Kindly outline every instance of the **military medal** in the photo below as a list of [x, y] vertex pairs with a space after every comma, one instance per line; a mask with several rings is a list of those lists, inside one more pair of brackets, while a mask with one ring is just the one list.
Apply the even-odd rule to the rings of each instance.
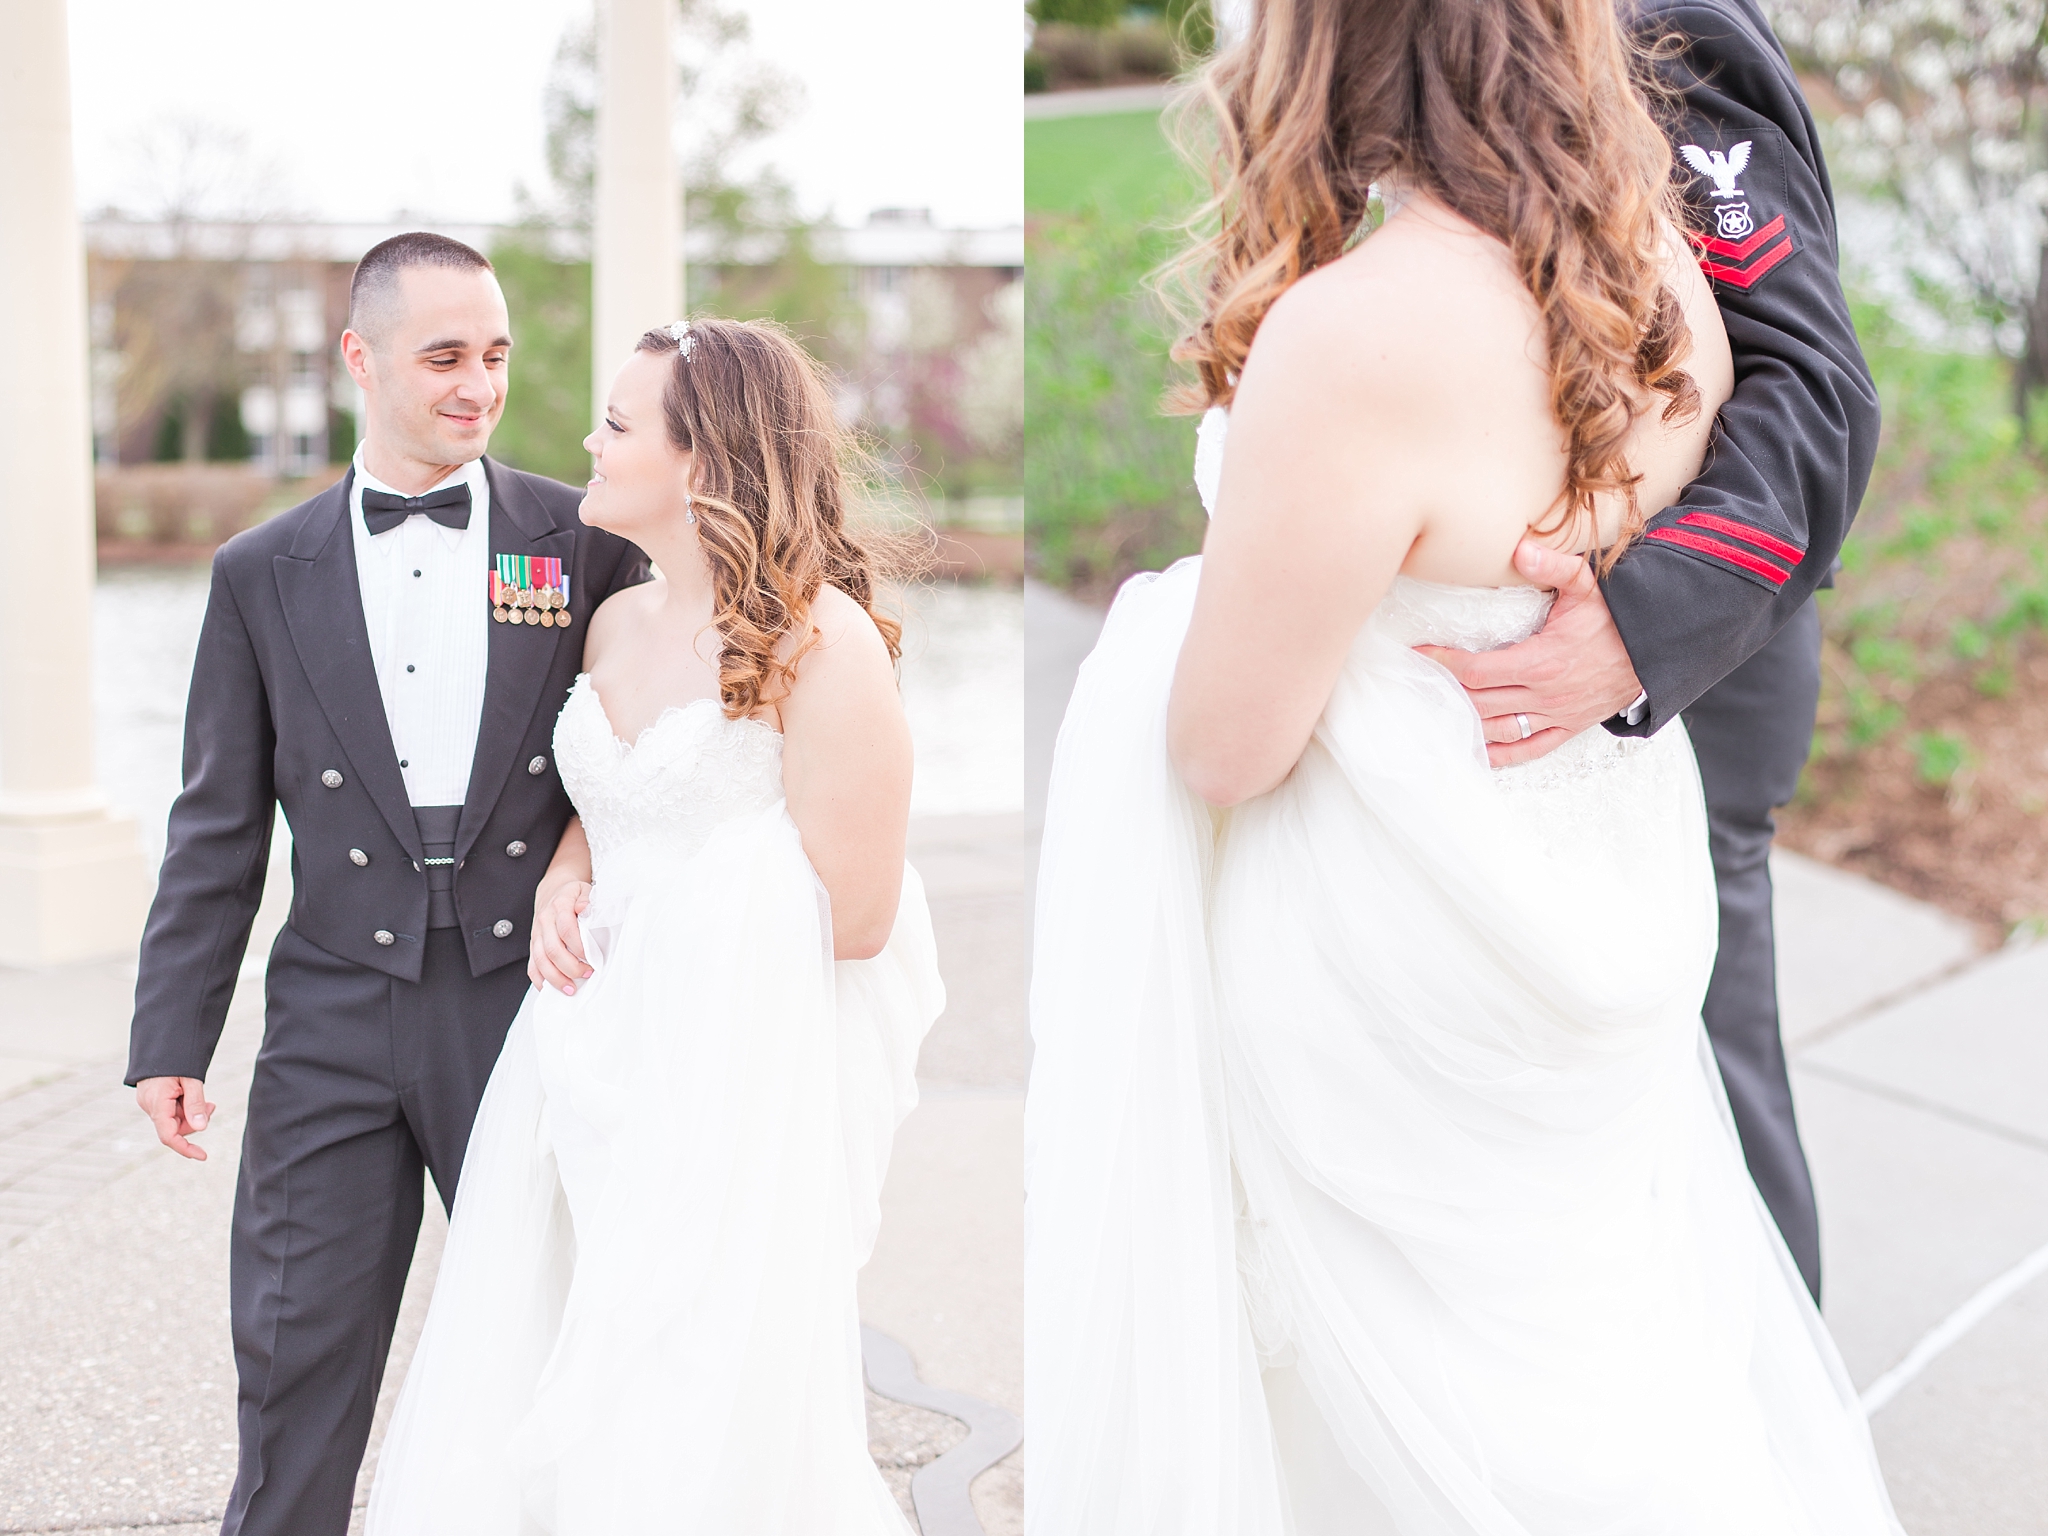
[[559, 558], [499, 554], [495, 558], [494, 568], [489, 574], [489, 596], [495, 622], [568, 628], [570, 622], [568, 577]]

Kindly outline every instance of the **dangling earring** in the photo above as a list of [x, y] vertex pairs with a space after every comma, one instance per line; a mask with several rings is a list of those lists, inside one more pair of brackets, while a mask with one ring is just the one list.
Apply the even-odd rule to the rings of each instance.
[[698, 520], [692, 508], [693, 504], [691, 497], [686, 492], [685, 499], [685, 522], [689, 524], [695, 524]]

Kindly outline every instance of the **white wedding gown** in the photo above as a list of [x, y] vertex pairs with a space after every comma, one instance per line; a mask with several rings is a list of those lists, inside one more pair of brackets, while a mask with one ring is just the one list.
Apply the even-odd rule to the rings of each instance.
[[[1164, 708], [1200, 562], [1126, 584], [1082, 672], [1060, 734], [1041, 860], [1031, 1016], [1037, 1050], [1027, 1103], [1026, 1509], [1032, 1536], [1876, 1536], [1897, 1531], [1853, 1388], [1745, 1169], [1699, 1014], [1717, 941], [1716, 896], [1696, 766], [1678, 723], [1643, 741], [1591, 729], [1536, 764], [1491, 771], [1474, 710], [1447, 672], [1409, 649], [1422, 642], [1483, 649], [1527, 637], [1547, 612], [1547, 592], [1447, 587], [1401, 578], [1359, 634], [1307, 751], [1281, 787], [1220, 814], [1187, 792], [1167, 758]], [[1213, 483], [1223, 418], [1211, 413], [1198, 478]]]
[[630, 747], [614, 737], [597, 693], [580, 677], [556, 723], [555, 756], [590, 840], [595, 892], [581, 925], [596, 972], [571, 995], [531, 992], [512, 1027], [473, 1130], [428, 1319], [382, 1451], [367, 1526], [377, 1536], [602, 1536], [661, 1532], [739, 1536], [902, 1536], [908, 1528], [868, 1454], [854, 1281], [879, 1226], [878, 1196], [895, 1128], [915, 1102], [915, 1054], [944, 1001], [921, 884], [908, 867], [892, 939], [873, 960], [833, 962], [827, 901], [783, 802], [780, 734], [757, 721], [728, 719], [711, 700], [667, 711]]

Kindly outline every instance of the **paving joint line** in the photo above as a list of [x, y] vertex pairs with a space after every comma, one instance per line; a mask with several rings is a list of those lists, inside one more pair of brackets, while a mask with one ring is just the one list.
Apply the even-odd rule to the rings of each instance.
[[1799, 1039], [1787, 1052], [1794, 1057], [1868, 1021], [1878, 1014], [1946, 983], [1979, 966], [2027, 947], [2007, 944], [1954, 962], [1938, 971], [1912, 981], [1857, 1006], [1838, 1018], [1819, 1026]]
[[2048, 1153], [2048, 1139], [2014, 1129], [1935, 1100], [1827, 1064], [1801, 1061], [1796, 1064], [1797, 1070], [1815, 1075], [1838, 1084], [1918, 1110], [2038, 1152]]
[[985, 1530], [971, 1503], [970, 1488], [974, 1479], [1013, 1452], [1023, 1441], [1023, 1425], [1010, 1411], [961, 1392], [929, 1386], [920, 1380], [908, 1350], [893, 1338], [865, 1324], [861, 1330], [863, 1364], [869, 1387], [879, 1396], [953, 1418], [969, 1426], [969, 1436], [914, 1474], [910, 1489], [921, 1536], [985, 1536]]
[[1960, 1342], [2000, 1306], [2048, 1271], [2048, 1245], [2043, 1245], [1979, 1289], [1918, 1340], [1905, 1356], [1860, 1395], [1859, 1402], [1866, 1416], [1873, 1415], [1892, 1401], [1937, 1359]]

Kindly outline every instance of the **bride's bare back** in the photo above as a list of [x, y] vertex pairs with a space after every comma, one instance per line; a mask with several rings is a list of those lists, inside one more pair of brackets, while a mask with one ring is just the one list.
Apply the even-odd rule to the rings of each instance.
[[[1566, 463], [1565, 438], [1549, 403], [1550, 378], [1539, 312], [1503, 245], [1433, 199], [1419, 196], [1345, 259], [1298, 285], [1287, 297], [1343, 329], [1352, 310], [1361, 324], [1394, 293], [1423, 325], [1385, 332], [1386, 364], [1434, 407], [1416, 410], [1412, 432], [1393, 442], [1381, 465], [1389, 492], [1411, 495], [1420, 531], [1399, 569], [1411, 577], [1458, 585], [1520, 585], [1510, 560], [1515, 544], [1533, 527], [1555, 528]], [[1673, 230], [1668, 276], [1685, 308], [1693, 345], [1683, 364], [1700, 391], [1700, 410], [1681, 423], [1662, 420], [1666, 397], [1645, 392], [1626, 456], [1638, 474], [1637, 502], [1646, 515], [1671, 503], [1700, 470], [1716, 413], [1733, 389], [1732, 364], [1725, 332], [1708, 284]], [[1594, 545], [1593, 531], [1582, 520], [1545, 538], [1552, 546], [1580, 553]], [[1599, 542], [1611, 542], [1623, 524], [1621, 498], [1608, 496], [1599, 505]]]
[[[1399, 574], [1460, 586], [1521, 585], [1512, 552], [1532, 526], [1554, 522], [1566, 470], [1566, 437], [1550, 406], [1548, 362], [1536, 306], [1502, 245], [1430, 198], [1417, 198], [1352, 253], [1292, 285], [1264, 316], [1239, 382], [1195, 612], [1181, 655], [1170, 722], [1177, 761], [1195, 789], [1225, 805], [1272, 788], [1297, 759], [1360, 627]], [[1693, 332], [1684, 365], [1700, 389], [1700, 411], [1682, 423], [1662, 420], [1663, 396], [1648, 396], [1628, 453], [1646, 514], [1666, 506], [1700, 469], [1716, 413], [1733, 389], [1732, 362], [1712, 293], [1673, 231], [1669, 272]], [[1593, 532], [1576, 527], [1558, 535], [1564, 548], [1589, 548]], [[1620, 527], [1621, 506], [1599, 507], [1603, 539]]]

